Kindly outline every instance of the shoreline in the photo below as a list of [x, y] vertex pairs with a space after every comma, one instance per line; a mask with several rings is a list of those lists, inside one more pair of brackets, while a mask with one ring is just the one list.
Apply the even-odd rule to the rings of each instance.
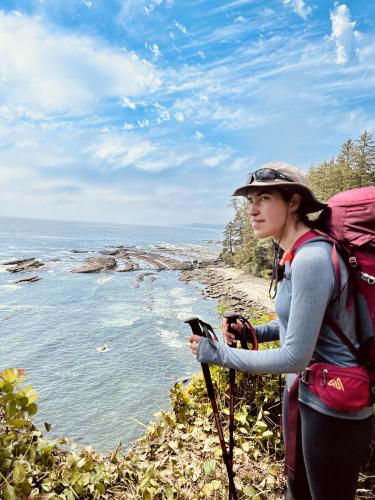
[[270, 313], [274, 311], [274, 304], [272, 299], [268, 295], [269, 284], [266, 279], [254, 276], [244, 272], [236, 268], [223, 265], [217, 265], [191, 270], [187, 270], [181, 271], [179, 279], [183, 282], [188, 283], [198, 283], [203, 285], [203, 289], [197, 287], [204, 298], [213, 298], [219, 300], [219, 305], [224, 307], [228, 310], [233, 310], [245, 316], [249, 314], [249, 310], [256, 308], [258, 310]]

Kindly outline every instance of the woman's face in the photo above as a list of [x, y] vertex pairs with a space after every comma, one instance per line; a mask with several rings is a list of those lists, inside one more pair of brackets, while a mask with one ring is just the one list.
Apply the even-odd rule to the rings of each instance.
[[283, 234], [289, 214], [289, 205], [282, 197], [279, 190], [267, 187], [263, 188], [253, 188], [249, 193], [248, 197], [249, 203], [249, 214], [250, 220], [254, 233], [255, 237], [259, 239], [268, 237], [272, 237], [274, 240], [279, 241]]

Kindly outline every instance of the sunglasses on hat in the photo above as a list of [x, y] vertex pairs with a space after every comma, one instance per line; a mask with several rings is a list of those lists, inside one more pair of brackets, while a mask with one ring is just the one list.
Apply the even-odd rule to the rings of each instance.
[[248, 184], [251, 184], [255, 180], [261, 182], [266, 182], [271, 181], [277, 179], [285, 180], [290, 182], [294, 182], [294, 180], [282, 173], [278, 171], [271, 168], [262, 168], [248, 174]]

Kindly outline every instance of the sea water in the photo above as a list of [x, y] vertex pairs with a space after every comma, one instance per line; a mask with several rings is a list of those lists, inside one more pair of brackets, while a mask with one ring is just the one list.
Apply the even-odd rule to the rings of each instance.
[[[52, 221], [0, 217], [0, 264], [8, 260], [34, 257], [44, 262], [44, 266], [31, 273], [42, 277], [39, 282], [15, 284], [16, 279], [30, 275], [15, 275], [6, 271], [6, 266], [0, 265], [0, 368], [16, 367], [25, 369], [28, 379], [39, 395], [36, 423], [42, 430], [44, 421], [52, 424], [51, 437], [65, 436], [82, 445], [90, 445], [103, 452], [113, 449], [121, 442], [126, 448], [139, 436], [155, 413], [170, 407], [169, 397], [170, 389], [178, 379], [198, 372], [200, 368], [188, 349], [187, 338], [191, 331], [182, 321], [193, 314], [217, 326], [219, 319], [215, 301], [203, 298], [197, 283], [185, 284], [178, 279], [179, 272], [170, 270], [155, 272], [138, 282], [135, 278], [140, 272], [111, 272], [88, 274], [71, 273], [73, 269], [81, 266], [85, 258], [95, 255], [106, 247], [122, 245], [148, 248], [157, 245], [209, 247], [207, 240], [222, 239], [222, 230], [214, 227], [157, 227]], [[98, 348], [104, 344], [108, 346], [102, 353]], [[73, 249], [92, 253], [72, 253]]]

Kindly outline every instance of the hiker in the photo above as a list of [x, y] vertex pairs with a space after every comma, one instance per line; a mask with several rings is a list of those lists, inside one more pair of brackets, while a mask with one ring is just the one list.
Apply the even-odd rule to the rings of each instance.
[[[360, 468], [365, 459], [374, 432], [374, 416], [369, 394], [365, 397], [366, 403], [355, 410], [345, 411], [334, 409], [311, 391], [308, 378], [309, 367], [314, 362], [328, 363], [337, 367], [358, 367], [357, 358], [323, 321], [326, 313], [333, 319], [354, 346], [358, 347], [355, 330], [355, 307], [347, 307], [348, 292], [348, 273], [344, 262], [339, 255], [341, 287], [338, 289], [332, 257], [332, 245], [319, 235], [302, 243], [293, 255], [290, 249], [312, 229], [307, 215], [321, 210], [326, 206], [316, 198], [304, 176], [293, 166], [280, 162], [270, 162], [249, 175], [248, 182], [234, 191], [234, 196], [245, 196], [249, 201], [249, 216], [256, 239], [272, 237], [275, 245], [274, 275], [275, 303], [277, 319], [255, 328], [259, 343], [280, 339], [280, 347], [274, 349], [254, 350], [232, 349], [228, 345], [195, 335], [189, 338], [190, 348], [200, 362], [257, 373], [286, 374], [286, 387], [283, 400], [283, 431], [286, 448], [292, 443], [292, 435], [296, 436], [294, 469], [290, 467], [287, 482], [286, 500], [354, 500]], [[295, 407], [299, 409], [300, 429], [297, 434], [297, 421], [288, 420], [288, 397], [292, 387], [298, 388]], [[237, 338], [229, 331], [228, 320], [223, 320], [224, 339], [229, 345]], [[333, 388], [343, 399], [346, 394], [338, 377]], [[283, 274], [278, 262], [279, 248], [283, 251]], [[242, 327], [238, 323], [230, 327], [240, 332]]]

